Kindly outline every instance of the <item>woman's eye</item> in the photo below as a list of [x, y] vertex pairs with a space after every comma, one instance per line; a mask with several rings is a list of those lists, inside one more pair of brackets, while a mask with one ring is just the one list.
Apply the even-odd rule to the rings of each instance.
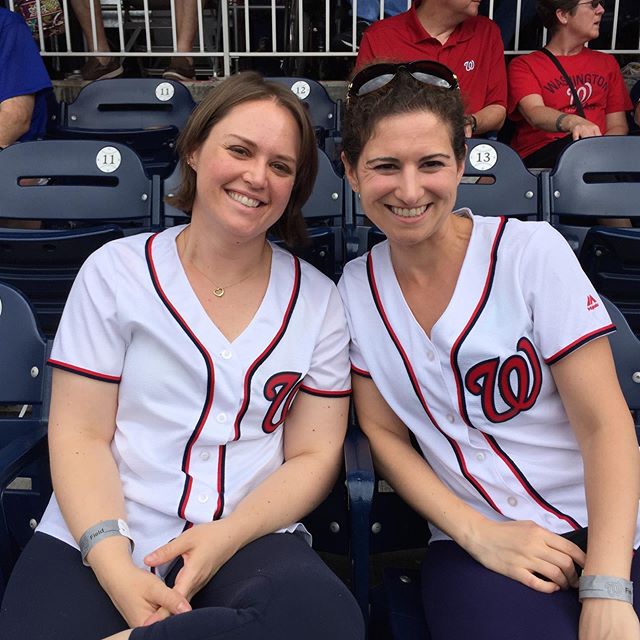
[[397, 168], [396, 167], [395, 165], [391, 163], [384, 163], [382, 164], [376, 165], [372, 168], [377, 171], [391, 171]]
[[435, 160], [431, 161], [428, 161], [424, 162], [422, 166], [427, 169], [435, 169], [440, 168], [444, 166], [443, 162]]
[[286, 175], [290, 175], [293, 173], [292, 169], [288, 165], [281, 163], [275, 163], [273, 164], [272, 165], [273, 169], [279, 173], [285, 174]]
[[237, 155], [245, 156], [249, 154], [248, 150], [246, 148], [239, 146], [234, 146], [236, 145], [227, 147], [228, 150]]

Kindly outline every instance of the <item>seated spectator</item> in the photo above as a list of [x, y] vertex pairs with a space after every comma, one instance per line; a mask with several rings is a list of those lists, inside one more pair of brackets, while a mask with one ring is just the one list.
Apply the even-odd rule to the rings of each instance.
[[465, 131], [467, 136], [499, 130], [504, 122], [506, 111], [506, 75], [503, 44], [498, 26], [486, 17], [478, 15], [479, 2], [462, 3], [458, 0], [418, 0], [409, 10], [396, 16], [376, 22], [369, 27], [363, 36], [356, 63], [357, 70], [375, 60], [413, 61], [423, 59], [432, 59], [446, 65], [456, 73], [465, 105], [466, 122]]
[[30, 140], [42, 136], [45, 132], [47, 121], [47, 94], [52, 88], [50, 80], [29, 28], [19, 14], [0, 7], [0, 149], [18, 141]]
[[[379, 0], [359, 0], [357, 4], [357, 17], [370, 23], [374, 22], [380, 18], [380, 4]], [[384, 12], [385, 16], [393, 16], [407, 10], [407, 0], [386, 0], [384, 4]]]
[[[95, 9], [96, 43], [94, 43], [89, 0], [71, 0], [74, 11], [82, 29], [89, 50], [105, 52], [111, 51], [106, 35], [100, 5], [97, 0], [93, 0]], [[176, 47], [177, 52], [192, 52], [197, 26], [197, 7], [196, 0], [175, 0], [177, 38]], [[89, 58], [80, 72], [81, 79], [90, 81], [121, 76], [124, 70], [117, 57], [98, 57]], [[172, 57], [168, 69], [163, 73], [163, 77], [181, 81], [195, 80], [195, 70], [193, 59], [189, 57]]]
[[632, 107], [617, 61], [612, 55], [589, 49], [584, 45], [598, 37], [601, 20], [605, 10], [600, 0], [538, 0], [538, 12], [551, 37], [545, 49], [555, 56], [573, 82], [585, 117], [579, 115], [580, 110], [562, 73], [544, 51], [538, 51], [516, 58], [509, 66], [509, 112], [516, 124], [516, 131], [511, 143], [529, 167], [552, 167], [563, 148], [572, 141], [580, 138], [604, 135], [624, 135], [628, 133], [626, 114]]

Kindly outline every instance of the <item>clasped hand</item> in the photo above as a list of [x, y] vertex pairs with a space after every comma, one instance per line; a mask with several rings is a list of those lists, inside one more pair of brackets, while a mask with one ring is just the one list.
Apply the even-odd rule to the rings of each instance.
[[551, 532], [530, 521], [513, 521], [505, 522], [485, 521], [479, 531], [475, 531], [465, 549], [478, 561], [486, 567], [511, 578], [533, 589], [547, 593], [578, 586], [578, 577], [574, 565], [574, 561], [580, 566], [584, 566], [586, 555], [578, 546], [561, 536]]

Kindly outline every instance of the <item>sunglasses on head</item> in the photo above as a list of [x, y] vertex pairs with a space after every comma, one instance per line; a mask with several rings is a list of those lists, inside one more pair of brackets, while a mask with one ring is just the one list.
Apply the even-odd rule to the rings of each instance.
[[354, 76], [348, 87], [346, 101], [348, 105], [354, 98], [361, 97], [376, 91], [389, 84], [401, 71], [405, 71], [416, 80], [424, 84], [450, 90], [455, 90], [459, 88], [457, 77], [448, 67], [437, 62], [429, 60], [420, 60], [407, 63], [382, 63], [374, 64], [364, 68]]

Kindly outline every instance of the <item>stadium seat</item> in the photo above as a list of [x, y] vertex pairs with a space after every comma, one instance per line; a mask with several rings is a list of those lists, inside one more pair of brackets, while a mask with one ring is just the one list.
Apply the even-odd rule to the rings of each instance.
[[31, 306], [25, 297], [13, 287], [0, 282], [0, 403], [0, 600], [10, 572], [19, 552], [31, 535], [34, 524], [40, 517], [51, 490], [46, 465], [46, 432], [49, 382], [48, 369], [45, 364], [48, 346], [38, 327]]
[[0, 228], [0, 280], [13, 284], [29, 297], [36, 310], [41, 327], [48, 336], [55, 331], [67, 295], [78, 269], [86, 257], [102, 244], [125, 234], [158, 227], [159, 220], [152, 217], [151, 181], [146, 175], [139, 158], [129, 147], [115, 143], [90, 140], [44, 140], [13, 145], [0, 152], [0, 221], [9, 224], [39, 221], [37, 229]]
[[597, 220], [605, 218], [640, 218], [640, 172], [637, 167], [640, 156], [640, 136], [602, 136], [577, 140], [565, 148], [548, 178], [549, 208], [551, 222], [565, 237], [578, 255], [590, 225], [598, 224]]
[[340, 118], [341, 104], [332, 100], [325, 88], [319, 82], [307, 78], [295, 77], [269, 77], [268, 80], [282, 84], [290, 89], [302, 102], [306, 106], [316, 134], [318, 145], [326, 153], [336, 168], [341, 166], [338, 149], [338, 144], [340, 136]]
[[580, 250], [579, 259], [584, 270], [599, 293], [608, 297], [620, 310], [636, 335], [640, 335], [640, 228], [616, 228], [600, 226], [595, 226], [588, 229]]
[[82, 88], [75, 100], [68, 105], [63, 103], [58, 124], [51, 133], [54, 138], [107, 140], [131, 146], [140, 156], [149, 175], [156, 174], [166, 176], [170, 174], [176, 162], [175, 145], [178, 134], [186, 122], [195, 105], [189, 90], [178, 81], [148, 78], [116, 78], [91, 82]]

